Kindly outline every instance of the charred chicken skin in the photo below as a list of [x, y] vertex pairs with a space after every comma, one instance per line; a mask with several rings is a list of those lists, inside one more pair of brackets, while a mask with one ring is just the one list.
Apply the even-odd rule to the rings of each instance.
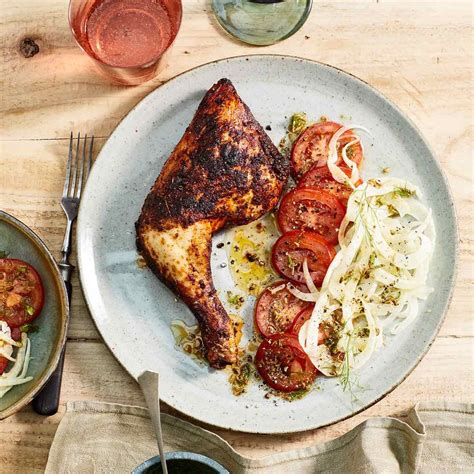
[[153, 272], [189, 306], [200, 325], [207, 358], [211, 366], [219, 369], [236, 361], [237, 351], [232, 322], [220, 301], [213, 283], [210, 264], [212, 235], [225, 226], [245, 224], [257, 219], [275, 207], [288, 177], [289, 169], [288, 164], [238, 95], [229, 79], [222, 79], [206, 93], [185, 133], [167, 161], [146, 199], [136, 225], [138, 249]]

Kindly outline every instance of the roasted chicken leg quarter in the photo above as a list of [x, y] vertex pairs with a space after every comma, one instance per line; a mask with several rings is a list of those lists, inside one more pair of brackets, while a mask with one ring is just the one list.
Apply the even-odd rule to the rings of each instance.
[[288, 177], [288, 164], [238, 95], [229, 79], [222, 79], [206, 93], [185, 133], [166, 162], [144, 203], [141, 214], [136, 224], [137, 247], [154, 273], [190, 307], [200, 325], [207, 358], [212, 367], [221, 368], [236, 361], [237, 352], [232, 322], [218, 297], [212, 278], [210, 264], [212, 235], [224, 226], [245, 224], [260, 217], [275, 207]]

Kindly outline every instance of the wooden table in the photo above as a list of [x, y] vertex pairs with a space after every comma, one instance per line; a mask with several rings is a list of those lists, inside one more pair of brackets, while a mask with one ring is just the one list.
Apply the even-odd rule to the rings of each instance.
[[[34, 229], [57, 255], [62, 241], [65, 220], [59, 204], [70, 130], [93, 131], [97, 138], [97, 151], [123, 116], [146, 94], [180, 72], [215, 59], [245, 54], [276, 53], [301, 56], [325, 62], [349, 71], [375, 86], [406, 112], [420, 128], [433, 147], [448, 178], [456, 201], [461, 240], [456, 290], [447, 318], [436, 341], [420, 365], [392, 394], [358, 416], [330, 427], [298, 434], [275, 436], [252, 435], [213, 429], [244, 454], [255, 457], [305, 446], [339, 436], [368, 417], [388, 415], [402, 417], [416, 401], [428, 399], [470, 400], [473, 387], [473, 277], [472, 112], [472, 2], [455, 2], [451, 0], [401, 2], [380, 0], [316, 1], [311, 16], [300, 32], [282, 43], [266, 48], [250, 47], [232, 40], [219, 29], [206, 0], [185, 0], [183, 23], [167, 68], [152, 82], [133, 88], [113, 86], [98, 76], [89, 60], [75, 44], [67, 26], [67, 0], [18, 0], [0, 5], [2, 67], [0, 178], [0, 208], [16, 216]], [[121, 367], [108, 350], [94, 326], [83, 299], [76, 274], [73, 283], [72, 319], [69, 330], [61, 408], [58, 414], [49, 418], [38, 416], [28, 408], [0, 423], [0, 472], [41, 472], [46, 465], [49, 448], [68, 400], [97, 400], [144, 405], [144, 400], [137, 384]], [[20, 52], [19, 43], [25, 37], [31, 38], [39, 45], [39, 53], [26, 59]]]

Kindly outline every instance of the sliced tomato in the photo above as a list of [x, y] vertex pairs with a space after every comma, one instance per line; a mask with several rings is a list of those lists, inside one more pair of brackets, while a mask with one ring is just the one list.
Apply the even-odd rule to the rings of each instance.
[[2, 375], [5, 371], [8, 365], [9, 361], [4, 357], [0, 357], [0, 375]]
[[281, 236], [274, 245], [272, 251], [272, 262], [273, 266], [278, 273], [296, 283], [304, 283], [305, 281], [303, 270], [303, 263], [306, 258], [310, 275], [316, 286], [320, 286], [323, 280], [329, 266], [336, 253], [335, 249], [323, 236], [311, 231], [292, 231]]
[[16, 259], [0, 259], [0, 319], [6, 321], [9, 326], [13, 329], [21, 326], [34, 320], [40, 313], [44, 303], [44, 292], [42, 283], [39, 275], [33, 267], [24, 261]]
[[285, 195], [280, 205], [277, 216], [278, 224], [282, 233], [300, 229], [305, 230], [311, 230], [321, 234], [330, 244], [337, 244], [339, 226], [345, 215], [345, 208], [334, 195], [327, 191], [310, 188], [296, 188]]
[[[324, 190], [335, 196], [344, 207], [347, 207], [347, 202], [353, 190], [350, 186], [343, 183], [340, 183], [333, 178], [328, 166], [319, 167], [313, 166], [301, 179], [298, 184], [298, 188], [312, 188]], [[351, 169], [345, 166], [340, 166], [340, 168], [347, 176], [351, 176]], [[356, 184], [357, 186], [363, 182], [360, 178]]]
[[[311, 317], [314, 305], [304, 309], [297, 315], [292, 324], [287, 331], [287, 333], [291, 334], [298, 337], [300, 331], [302, 327]], [[324, 341], [326, 336], [320, 329], [318, 335], [318, 344], [322, 344]]]
[[307, 389], [314, 381], [317, 374], [317, 370], [301, 347], [296, 337], [288, 334], [276, 334], [264, 340], [260, 345], [257, 351], [255, 360], [257, 369], [265, 383], [275, 390], [286, 392], [291, 392], [297, 390]]
[[308, 306], [308, 303], [301, 300], [288, 291], [286, 287], [274, 293], [275, 289], [287, 283], [286, 281], [278, 281], [267, 288], [261, 293], [256, 303], [254, 316], [256, 326], [259, 331], [264, 337], [268, 337], [274, 334], [286, 331], [292, 323], [295, 317], [300, 313], [302, 309]]
[[20, 341], [21, 337], [21, 332], [20, 328], [11, 328], [11, 338], [16, 341]]
[[[320, 167], [326, 165], [329, 149], [329, 144], [332, 137], [336, 131], [340, 129], [343, 125], [333, 122], [326, 121], [315, 124], [309, 127], [297, 138], [292, 147], [291, 156], [292, 173], [294, 178], [298, 180], [314, 166]], [[363, 159], [363, 151], [360, 143], [357, 143], [348, 148], [348, 157], [358, 165], [360, 165]], [[352, 131], [349, 130], [343, 134], [338, 142], [338, 164], [342, 162], [342, 149], [350, 142], [354, 140]]]

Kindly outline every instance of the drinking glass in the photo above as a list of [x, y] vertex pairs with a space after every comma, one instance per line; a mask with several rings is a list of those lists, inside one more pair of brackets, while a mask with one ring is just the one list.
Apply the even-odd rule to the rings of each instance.
[[229, 34], [242, 41], [250, 44], [259, 46], [270, 45], [290, 37], [299, 30], [309, 16], [312, 6], [312, 0], [211, 0], [214, 13], [219, 23]]
[[136, 85], [152, 79], [164, 64], [164, 57], [177, 35], [182, 20], [182, 4], [180, 0], [70, 0], [69, 9], [69, 24], [77, 43], [93, 60], [101, 73], [114, 82], [127, 85]]

